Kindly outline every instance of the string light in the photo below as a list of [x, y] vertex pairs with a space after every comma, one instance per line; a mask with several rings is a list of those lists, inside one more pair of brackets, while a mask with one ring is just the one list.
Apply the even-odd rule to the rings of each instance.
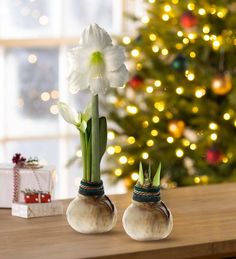
[[183, 32], [182, 31], [178, 31], [177, 34], [178, 37], [182, 37], [183, 36]]
[[45, 102], [48, 101], [49, 101], [50, 97], [50, 94], [47, 92], [43, 92], [41, 95], [41, 100]]
[[108, 131], [108, 132], [107, 136], [109, 140], [114, 140], [115, 136], [115, 133], [112, 131]]
[[130, 144], [134, 144], [136, 140], [135, 139], [133, 136], [129, 136], [131, 137], [128, 137], [127, 142]]
[[230, 120], [231, 117], [229, 113], [225, 113], [223, 116], [224, 120]]
[[217, 12], [217, 17], [222, 18], [224, 18], [227, 13], [227, 9], [223, 9]]
[[58, 106], [54, 104], [55, 105], [51, 105], [50, 110], [50, 111], [53, 115], [57, 115], [59, 111], [58, 108]]
[[156, 87], [160, 87], [162, 83], [160, 80], [156, 80], [154, 83], [154, 84]]
[[181, 50], [183, 48], [183, 44], [181, 43], [177, 43], [175, 47], [177, 48], [175, 49]]
[[189, 32], [188, 37], [190, 40], [194, 40], [195, 39], [197, 35], [194, 33], [190, 33]]
[[199, 109], [197, 106], [194, 106], [192, 109], [193, 114], [194, 113], [198, 113]]
[[79, 158], [83, 157], [82, 156], [82, 150], [77, 150], [76, 152], [76, 156]]
[[140, 55], [140, 51], [138, 49], [134, 49], [131, 51], [131, 55], [135, 58], [136, 58]]
[[49, 18], [46, 16], [41, 16], [40, 15], [39, 20], [40, 25], [43, 25], [44, 26], [48, 24], [49, 22]]
[[174, 138], [170, 136], [168, 137], [167, 138], [167, 142], [171, 144], [172, 143], [174, 142]]
[[160, 112], [164, 111], [165, 107], [165, 103], [162, 101], [158, 102], [156, 102], [154, 103], [154, 107]]
[[137, 181], [139, 177], [139, 176], [137, 172], [133, 172], [131, 175], [131, 179], [134, 181]]
[[172, 0], [173, 5], [174, 4], [178, 4], [179, 2], [179, 0]]
[[205, 33], [209, 33], [210, 32], [210, 28], [209, 25], [204, 25], [202, 30], [204, 34]]
[[143, 152], [142, 154], [142, 158], [146, 160], [147, 159], [149, 158], [149, 154], [147, 152]]
[[197, 147], [196, 144], [192, 143], [190, 146], [191, 151], [192, 150], [196, 150]]
[[151, 131], [151, 135], [153, 136], [157, 136], [158, 135], [158, 131], [154, 129]]
[[202, 16], [206, 14], [206, 10], [204, 8], [200, 8], [198, 11], [199, 15], [203, 15]]
[[199, 184], [201, 180], [200, 181], [200, 177], [196, 176], [198, 177], [194, 177], [194, 182], [197, 184]]
[[195, 77], [194, 73], [190, 72], [187, 74], [187, 78], [189, 81], [193, 81], [195, 78]]
[[203, 39], [206, 41], [209, 41], [210, 40], [210, 36], [208, 35], [204, 35]]
[[183, 41], [184, 44], [188, 44], [189, 43], [189, 39], [188, 38], [184, 38]]
[[168, 21], [170, 17], [169, 16], [168, 14], [163, 14], [162, 17], [163, 22], [164, 21]]
[[51, 91], [50, 95], [52, 99], [58, 99], [59, 97], [59, 92], [56, 90], [52, 90], [54, 91]]
[[193, 51], [191, 51], [189, 55], [190, 55], [191, 58], [195, 58], [196, 57], [196, 53]]
[[143, 128], [147, 128], [149, 126], [149, 122], [148, 121], [144, 121], [142, 124]]
[[151, 139], [147, 141], [146, 144], [148, 147], [152, 147], [154, 145], [154, 141]]
[[121, 152], [122, 148], [121, 150], [121, 146], [118, 146], [118, 145], [114, 147], [115, 149], [115, 153], [117, 153], [117, 154]]
[[234, 120], [234, 127], [236, 127], [236, 120]]
[[152, 120], [154, 123], [158, 123], [160, 120], [158, 116], [153, 116]]
[[225, 155], [222, 159], [223, 164], [224, 163], [228, 163], [229, 160]]
[[215, 6], [211, 6], [210, 11], [210, 12], [212, 15], [216, 13], [216, 9]]
[[187, 139], [183, 139], [182, 142], [185, 147], [189, 146], [190, 145], [190, 141]]
[[216, 133], [212, 133], [210, 136], [211, 140], [215, 141], [215, 139], [216, 141], [218, 137]]
[[187, 10], [193, 11], [195, 8], [195, 4], [193, 3], [188, 3], [187, 8], [189, 9]]
[[201, 98], [206, 94], [206, 90], [203, 88], [197, 88], [195, 92], [196, 99], [197, 98]]
[[157, 36], [153, 33], [149, 35], [149, 39], [152, 41], [155, 41], [157, 38]]
[[145, 17], [144, 15], [141, 19], [142, 23], [147, 24], [149, 23], [150, 19], [149, 17], [145, 15]]
[[157, 45], [153, 45], [152, 47], [152, 51], [155, 53], [159, 52], [159, 47]]
[[28, 62], [32, 64], [36, 63], [37, 61], [37, 56], [34, 54], [30, 54], [28, 57]]
[[136, 70], [139, 71], [142, 69], [142, 64], [141, 63], [137, 63], [136, 66]]
[[218, 50], [219, 49], [221, 45], [220, 41], [216, 39], [216, 40], [213, 41], [212, 46], [214, 50]]
[[161, 53], [163, 53], [161, 54], [165, 56], [168, 55], [168, 50], [166, 49], [162, 49]]
[[131, 156], [128, 160], [128, 164], [131, 165], [133, 165], [135, 163], [135, 159], [132, 157]]
[[134, 115], [132, 114], [137, 114], [138, 110], [139, 109], [135, 106], [133, 105], [129, 105], [126, 107], [126, 111], [131, 114]]
[[124, 36], [122, 40], [122, 42], [126, 45], [130, 44], [131, 42], [131, 38], [127, 36]]
[[117, 168], [117, 170], [116, 168], [114, 172], [117, 177], [121, 176], [122, 174], [122, 169], [121, 168]]
[[150, 5], [151, 4], [155, 3], [156, 0], [149, 0]]
[[146, 91], [148, 93], [152, 93], [153, 91], [153, 87], [151, 86], [147, 86]]
[[209, 124], [209, 128], [212, 130], [217, 130], [218, 129], [218, 125], [216, 123], [212, 122], [210, 123]]
[[179, 158], [183, 157], [184, 153], [182, 149], [176, 149], [176, 156]]
[[169, 12], [171, 11], [171, 6], [169, 5], [165, 5], [164, 7], [164, 11]]
[[128, 160], [126, 156], [122, 156], [119, 158], [119, 162], [122, 164], [126, 164]]
[[107, 152], [110, 156], [111, 155], [115, 154], [115, 148], [113, 146], [109, 146], [108, 148], [107, 146]]
[[184, 88], [181, 86], [180, 86], [176, 88], [176, 92], [179, 96], [180, 95], [184, 93]]

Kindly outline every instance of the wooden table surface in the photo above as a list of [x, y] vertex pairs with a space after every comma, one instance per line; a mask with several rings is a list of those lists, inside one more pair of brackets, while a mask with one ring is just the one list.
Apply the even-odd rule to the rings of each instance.
[[[86, 235], [80, 234], [72, 230], [67, 223], [65, 215], [41, 218], [25, 219], [10, 216], [10, 209], [0, 209], [0, 259], [28, 258], [39, 259], [82, 258], [150, 258], [176, 258], [223, 258], [236, 257], [236, 184], [223, 184], [219, 185], [188, 187], [162, 191], [162, 198], [171, 210], [174, 218], [174, 227], [170, 236], [166, 239], [161, 241], [143, 242], [134, 241], [127, 236], [124, 231], [121, 222], [122, 215], [125, 208], [130, 204], [130, 195], [118, 195], [109, 197], [116, 203], [118, 211], [118, 221], [116, 227], [109, 233], [93, 235]], [[69, 201], [64, 201], [66, 207]]]

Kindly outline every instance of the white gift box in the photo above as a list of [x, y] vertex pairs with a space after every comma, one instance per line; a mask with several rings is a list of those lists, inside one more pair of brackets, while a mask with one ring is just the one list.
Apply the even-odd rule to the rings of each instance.
[[61, 201], [56, 201], [56, 200], [49, 203], [32, 203], [28, 204], [22, 203], [12, 203], [12, 216], [16, 216], [24, 218], [42, 217], [49, 216], [62, 215], [63, 213], [63, 205]]
[[[35, 190], [39, 190], [45, 192], [50, 192], [53, 200], [54, 189], [56, 176], [55, 168], [52, 166], [44, 166], [41, 168], [35, 169], [33, 170], [29, 168], [21, 168], [19, 172], [20, 179], [19, 184], [18, 202], [24, 202], [24, 194], [20, 191], [24, 191], [26, 189]], [[14, 177], [13, 179], [14, 174], [13, 170], [14, 164], [0, 164], [0, 208], [11, 208], [12, 204], [14, 188]]]

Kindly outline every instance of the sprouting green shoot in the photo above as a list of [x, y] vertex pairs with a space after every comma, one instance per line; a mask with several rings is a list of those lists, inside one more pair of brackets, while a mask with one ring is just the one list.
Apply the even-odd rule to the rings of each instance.
[[155, 175], [153, 179], [152, 185], [158, 187], [160, 185], [160, 181], [161, 167], [161, 162], [160, 162], [157, 170]]
[[140, 161], [139, 168], [139, 176], [138, 181], [142, 186], [144, 184], [144, 180], [143, 167], [141, 162]]

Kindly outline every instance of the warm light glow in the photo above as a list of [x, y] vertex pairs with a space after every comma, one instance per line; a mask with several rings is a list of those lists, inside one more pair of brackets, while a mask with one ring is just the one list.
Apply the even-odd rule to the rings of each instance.
[[134, 49], [131, 51], [131, 55], [136, 58], [140, 55], [140, 53], [138, 49]]
[[143, 160], [144, 159], [148, 159], [149, 155], [147, 152], [143, 152], [142, 155]]
[[184, 88], [180, 86], [176, 88], [176, 92], [179, 96], [180, 95], [184, 93]]
[[148, 121], [144, 121], [142, 124], [143, 128], [147, 128], [149, 126], [149, 122]]
[[117, 168], [117, 170], [116, 168], [114, 172], [117, 177], [121, 176], [122, 174], [122, 169], [121, 168]]
[[160, 120], [158, 116], [153, 116], [152, 120], [154, 123], [158, 123]]
[[156, 80], [154, 83], [154, 84], [156, 87], [160, 87], [162, 83], [161, 82], [160, 80]]
[[194, 106], [192, 109], [193, 114], [194, 113], [198, 113], [199, 109], [197, 106]]
[[187, 74], [187, 78], [189, 81], [193, 81], [195, 78], [195, 77], [194, 73], [191, 72]]
[[183, 36], [183, 32], [182, 31], [178, 31], [177, 34], [178, 37], [182, 37]]
[[135, 163], [135, 159], [132, 157], [131, 156], [128, 160], [128, 164], [131, 165], [133, 165]]
[[142, 64], [141, 63], [137, 63], [136, 66], [136, 70], [139, 71], [142, 69]]
[[50, 112], [54, 115], [58, 114], [59, 110], [58, 112], [58, 106], [54, 104], [55, 105], [51, 105], [50, 110]]
[[119, 158], [119, 162], [122, 164], [126, 164], [128, 160], [126, 156], [122, 156]]
[[193, 33], [189, 33], [188, 36], [189, 39], [192, 40], [196, 38], [197, 34]]
[[224, 163], [228, 163], [229, 160], [226, 156], [222, 158], [222, 162]]
[[188, 38], [184, 38], [183, 41], [184, 44], [188, 44], [189, 43], [189, 39]]
[[164, 11], [169, 12], [171, 11], [171, 6], [167, 4], [167, 5], [164, 6]]
[[187, 139], [183, 139], [182, 142], [185, 147], [189, 146], [190, 145], [190, 141]]
[[191, 52], [189, 53], [191, 54], [189, 54], [191, 58], [195, 58], [196, 57], [196, 53], [193, 51]]
[[153, 33], [149, 35], [149, 39], [152, 41], [155, 41], [157, 38], [157, 36]]
[[154, 141], [151, 139], [147, 141], [146, 144], [148, 147], [152, 147], [154, 145]]
[[49, 18], [46, 16], [41, 16], [40, 15], [39, 20], [40, 25], [43, 25], [44, 26], [48, 24], [49, 22]]
[[182, 149], [176, 149], [176, 156], [180, 158], [183, 157], [184, 153]]
[[198, 98], [202, 98], [206, 93], [206, 90], [203, 88], [197, 88], [195, 92], [195, 96]]
[[198, 11], [199, 15], [205, 15], [206, 14], [206, 10], [204, 8], [200, 8]]
[[216, 13], [216, 9], [215, 6], [211, 6], [210, 11], [211, 14], [215, 14]]
[[159, 52], [159, 47], [157, 45], [153, 45], [152, 47], [152, 51], [155, 53]]
[[173, 5], [174, 4], [178, 4], [179, 2], [179, 0], [172, 0]]
[[28, 62], [32, 64], [36, 63], [37, 61], [37, 56], [34, 54], [30, 54], [28, 57]]
[[192, 143], [190, 146], [191, 151], [192, 150], [196, 150], [197, 147], [196, 144]]
[[210, 137], [213, 141], [217, 140], [218, 137], [216, 133], [212, 133], [210, 136]]
[[154, 130], [151, 131], [151, 135], [153, 136], [157, 136], [158, 135], [158, 131], [154, 129]]
[[50, 94], [47, 92], [43, 92], [41, 95], [41, 100], [46, 102], [47, 101], [50, 99]]
[[236, 127], [236, 120], [234, 120], [234, 127]]
[[181, 50], [183, 48], [183, 44], [182, 43], [178, 43], [175, 45], [176, 49]]
[[160, 112], [164, 111], [165, 107], [165, 103], [162, 101], [158, 102], [155, 102], [154, 107]]
[[223, 116], [224, 120], [230, 120], [231, 117], [229, 113], [225, 113]]
[[108, 131], [108, 132], [107, 136], [109, 140], [113, 140], [115, 137], [115, 133], [112, 131]]
[[112, 146], [108, 146], [107, 148], [107, 152], [110, 156], [111, 155], [115, 154], [115, 148]]
[[142, 23], [147, 24], [149, 23], [150, 19], [149, 17], [145, 15], [145, 17], [144, 15], [141, 19]]
[[148, 0], [150, 4], [151, 4], [155, 3], [156, 0]]
[[200, 181], [200, 177], [194, 177], [194, 182], [197, 184], [199, 184], [201, 180]]
[[135, 138], [133, 136], [129, 136], [131, 137], [128, 137], [127, 142], [130, 144], [134, 144], [135, 142]]
[[187, 7], [189, 11], [190, 10], [191, 11], [195, 9], [195, 4], [193, 3], [188, 3]]
[[131, 38], [128, 36], [124, 36], [122, 40], [125, 45], [127, 45], [131, 43]]
[[217, 12], [217, 16], [220, 18], [224, 18], [227, 13], [227, 9], [225, 8], [223, 9], [221, 9], [221, 10]]
[[209, 25], [204, 25], [202, 30], [204, 34], [205, 33], [209, 33], [210, 32], [210, 28]]
[[173, 143], [174, 142], [174, 138], [170, 136], [168, 137], [167, 138], [167, 142], [169, 143]]
[[203, 37], [205, 41], [209, 41], [210, 40], [210, 36], [208, 35], [204, 35], [204, 37]]
[[81, 158], [82, 156], [82, 150], [77, 150], [76, 155], [77, 157]]
[[138, 112], [138, 108], [136, 106], [132, 105], [128, 105], [126, 108], [126, 111], [131, 114], [136, 114]]
[[216, 123], [212, 122], [209, 124], [209, 128], [212, 130], [217, 130], [218, 129], [218, 125]]
[[161, 53], [163, 54], [161, 55], [168, 55], [168, 50], [166, 49], [162, 49]]
[[163, 22], [164, 21], [168, 21], [170, 17], [169, 16], [168, 14], [163, 14], [162, 17]]
[[146, 89], [147, 94], [148, 93], [152, 93], [153, 91], [153, 87], [152, 86], [148, 86]]
[[131, 175], [131, 179], [134, 181], [137, 181], [139, 177], [139, 176], [137, 172], [133, 172]]
[[121, 150], [121, 146], [118, 146], [118, 145], [114, 147], [115, 149], [115, 153], [117, 153], [117, 154], [121, 152], [122, 148]]
[[50, 93], [52, 99], [58, 99], [59, 97], [59, 92], [56, 90], [51, 91], [51, 95]]
[[221, 44], [219, 40], [214, 40], [212, 44], [212, 46], [214, 50], [218, 50], [219, 49]]

